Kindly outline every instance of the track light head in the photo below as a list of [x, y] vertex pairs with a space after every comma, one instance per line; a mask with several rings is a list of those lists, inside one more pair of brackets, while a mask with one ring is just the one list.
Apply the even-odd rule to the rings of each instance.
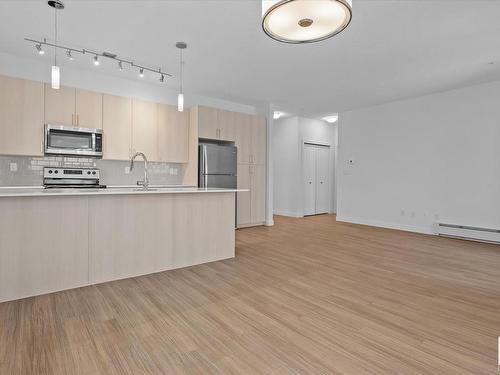
[[122, 61], [119, 61], [118, 64], [119, 70], [123, 70], [123, 65]]
[[70, 61], [74, 60], [73, 56], [72, 55], [71, 50], [67, 50], [66, 53], [67, 56]]
[[144, 76], [144, 69], [142, 68], [140, 68], [139, 73], [139, 77], [143, 78]]
[[164, 78], [165, 78], [164, 74], [161, 74], [159, 81], [163, 83], [164, 82]]
[[45, 52], [42, 48], [42, 46], [40, 42], [39, 44], [37, 44], [35, 45], [36, 49], [37, 50], [39, 55], [44, 55], [45, 53]]
[[94, 62], [93, 62], [95, 66], [101, 65], [100, 64], [100, 63], [98, 59], [98, 57], [96, 54], [94, 57]]

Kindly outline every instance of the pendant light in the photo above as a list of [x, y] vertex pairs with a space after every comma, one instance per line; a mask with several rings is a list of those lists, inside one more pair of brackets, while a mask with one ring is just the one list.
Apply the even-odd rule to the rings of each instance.
[[177, 41], [176, 46], [180, 51], [180, 88], [178, 96], [178, 110], [179, 112], [183, 112], [184, 108], [184, 104], [183, 85], [183, 68], [182, 51], [187, 48], [187, 44], [184, 42], [178, 42]]
[[[51, 70], [51, 85], [52, 89], [60, 89], [60, 69], [57, 63], [57, 49], [54, 45], [54, 64]], [[54, 33], [55, 45], [57, 45], [57, 11], [64, 9], [64, 4], [59, 0], [53, 1], [48, 1], [48, 5], [54, 8]]]
[[331, 37], [343, 31], [349, 24], [352, 18], [352, 0], [262, 0], [262, 26], [265, 33], [270, 37], [278, 41], [282, 42], [295, 44], [317, 42]]

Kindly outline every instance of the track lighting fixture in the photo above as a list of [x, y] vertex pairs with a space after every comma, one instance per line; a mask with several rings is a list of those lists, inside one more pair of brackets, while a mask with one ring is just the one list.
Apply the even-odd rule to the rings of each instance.
[[35, 45], [36, 49], [37, 50], [39, 55], [44, 55], [45, 53], [46, 52], [42, 49], [42, 45], [40, 43]]
[[[65, 53], [69, 60], [74, 60], [74, 54], [80, 54], [84, 55], [88, 54], [93, 57], [93, 62], [94, 66], [100, 66], [100, 57], [109, 59], [118, 62], [118, 68], [123, 71], [125, 63], [134, 68], [139, 68], [139, 77], [144, 78], [144, 71], [147, 71], [160, 74], [159, 82], [164, 82], [165, 76], [172, 77], [172, 75], [161, 70], [161, 68], [155, 69], [137, 64], [130, 60], [122, 58], [116, 54], [105, 51], [101, 52], [94, 50], [76, 48], [68, 45], [58, 45], [57, 22], [58, 11], [65, 8], [64, 3], [60, 0], [48, 0], [47, 3], [50, 7], [54, 9], [54, 42], [47, 42], [46, 38], [39, 40], [29, 38], [25, 38], [26, 41], [33, 43], [36, 50], [39, 55], [44, 55], [45, 51], [42, 47], [54, 48], [54, 63], [51, 74], [52, 80], [52, 88], [59, 89], [60, 69], [57, 63], [57, 53], [58, 49], [64, 50], [60, 53]], [[179, 43], [185, 47], [176, 46], [179, 48], [186, 48], [185, 43]], [[182, 82], [181, 84], [181, 93], [182, 91]]]

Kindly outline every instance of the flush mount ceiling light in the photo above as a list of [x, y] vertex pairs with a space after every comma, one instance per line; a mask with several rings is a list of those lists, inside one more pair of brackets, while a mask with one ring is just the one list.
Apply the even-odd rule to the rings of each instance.
[[316, 42], [329, 38], [343, 31], [349, 24], [352, 18], [352, 0], [262, 0], [262, 26], [265, 33], [272, 38], [281, 42], [296, 44]]
[[338, 114], [334, 114], [336, 115], [332, 115], [324, 117], [323, 116], [323, 120], [327, 121], [329, 123], [334, 123], [338, 121]]

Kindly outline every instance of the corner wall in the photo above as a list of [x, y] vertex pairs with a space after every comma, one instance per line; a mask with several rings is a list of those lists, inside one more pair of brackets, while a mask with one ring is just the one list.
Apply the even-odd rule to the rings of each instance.
[[486, 84], [460, 89], [343, 113], [339, 116], [338, 220], [433, 234], [435, 222], [494, 228], [500, 228], [500, 82]]

